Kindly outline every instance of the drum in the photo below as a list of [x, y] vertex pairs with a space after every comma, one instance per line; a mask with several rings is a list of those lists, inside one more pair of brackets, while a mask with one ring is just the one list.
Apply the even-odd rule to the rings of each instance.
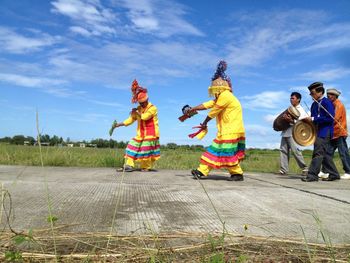
[[286, 120], [283, 117], [284, 114], [289, 114], [292, 118], [292, 119], [296, 120], [299, 118], [300, 114], [300, 113], [295, 107], [291, 106], [283, 112], [274, 120], [273, 125], [273, 129], [276, 131], [283, 131], [289, 128], [290, 127], [290, 123]]
[[292, 134], [294, 141], [298, 144], [302, 146], [308, 146], [314, 144], [314, 143], [316, 139], [316, 128], [314, 124], [310, 121], [306, 120], [299, 120], [293, 127]]

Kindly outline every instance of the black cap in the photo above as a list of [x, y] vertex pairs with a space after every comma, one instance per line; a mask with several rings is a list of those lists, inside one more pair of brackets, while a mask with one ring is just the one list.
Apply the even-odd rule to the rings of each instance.
[[322, 87], [323, 89], [323, 83], [321, 82], [316, 82], [312, 83], [312, 84], [308, 86], [309, 91], [310, 91], [314, 89]]

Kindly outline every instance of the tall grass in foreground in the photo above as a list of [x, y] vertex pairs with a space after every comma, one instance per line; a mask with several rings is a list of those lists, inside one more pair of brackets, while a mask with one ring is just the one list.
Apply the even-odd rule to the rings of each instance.
[[[123, 157], [124, 153], [124, 149], [94, 148], [79, 148], [57, 147], [42, 147], [42, 155], [44, 166], [61, 166], [84, 167], [122, 167], [124, 161]], [[155, 163], [155, 169], [192, 169], [197, 167], [202, 151], [196, 151], [188, 149], [161, 149], [161, 159]], [[41, 162], [39, 147], [35, 146], [20, 146], [16, 145], [0, 144], [0, 164], [11, 165], [17, 165], [40, 166]], [[241, 164], [244, 171], [255, 172], [275, 172], [279, 170], [279, 150], [261, 150], [253, 149], [246, 151], [246, 158]], [[300, 169], [291, 155], [290, 166], [290, 173], [299, 173]], [[306, 163], [310, 164], [312, 151], [308, 150], [303, 152]], [[342, 171], [342, 165], [337, 153], [335, 156], [335, 162], [340, 172]]]

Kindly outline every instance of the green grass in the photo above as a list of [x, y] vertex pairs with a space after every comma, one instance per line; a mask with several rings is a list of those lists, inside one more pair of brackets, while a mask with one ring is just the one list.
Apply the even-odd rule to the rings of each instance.
[[[42, 149], [44, 166], [60, 166], [83, 167], [122, 167], [124, 161], [123, 157], [124, 153], [124, 149], [94, 148], [88, 148], [50, 147], [43, 147]], [[161, 149], [161, 159], [155, 163], [155, 169], [192, 169], [197, 167], [202, 151], [197, 151], [189, 149]], [[0, 144], [0, 164], [9, 165], [17, 165], [40, 166], [40, 156], [39, 147], [35, 146], [22, 146], [16, 145]], [[244, 171], [257, 172], [275, 172], [279, 170], [279, 150], [265, 150], [251, 149], [246, 151], [246, 158], [241, 164]], [[299, 173], [300, 170], [292, 156], [290, 162], [290, 173]], [[306, 149], [303, 153], [306, 163], [309, 164], [311, 160], [312, 151]], [[335, 157], [335, 162], [340, 172], [342, 171], [341, 163], [337, 153]]]

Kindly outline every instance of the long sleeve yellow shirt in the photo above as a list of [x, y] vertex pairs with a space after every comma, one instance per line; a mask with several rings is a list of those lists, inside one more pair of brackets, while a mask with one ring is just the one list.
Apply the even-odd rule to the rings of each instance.
[[239, 101], [230, 91], [226, 90], [221, 93], [216, 100], [213, 100], [203, 103], [203, 106], [207, 109], [211, 109], [208, 115], [211, 118], [216, 118], [216, 122], [218, 131], [217, 134], [217, 138], [224, 140], [228, 140], [236, 138], [240, 136], [244, 136], [245, 131], [243, 122], [242, 109], [241, 105]]

